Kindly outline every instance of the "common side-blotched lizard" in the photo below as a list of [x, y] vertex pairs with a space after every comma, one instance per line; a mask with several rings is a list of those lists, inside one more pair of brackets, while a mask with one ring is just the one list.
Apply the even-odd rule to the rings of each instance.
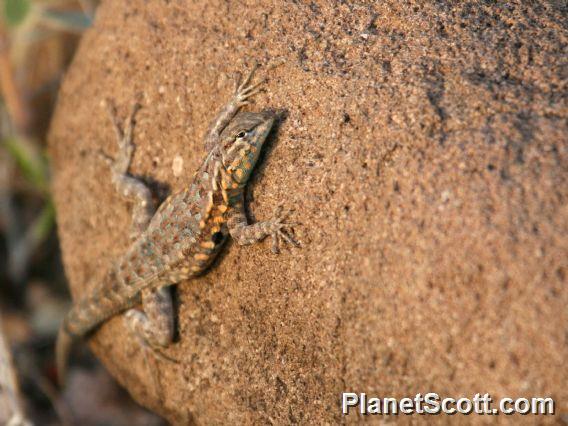
[[[127, 324], [151, 348], [164, 348], [172, 342], [174, 334], [173, 307], [168, 286], [203, 273], [211, 263], [229, 234], [239, 245], [253, 244], [270, 235], [273, 239], [272, 250], [277, 253], [280, 238], [291, 244], [298, 244], [285, 232], [292, 224], [285, 222], [286, 216], [279, 207], [274, 219], [249, 225], [244, 210], [244, 190], [259, 156], [261, 148], [275, 121], [275, 113], [268, 111], [257, 113], [239, 111], [258, 90], [261, 83], [251, 84], [254, 69], [242, 83], [238, 84], [233, 97], [224, 107], [212, 123], [205, 139], [207, 154], [189, 186], [167, 198], [154, 213], [151, 192], [141, 181], [127, 174], [134, 148], [133, 141], [134, 116], [139, 106], [135, 104], [122, 129], [116, 117], [116, 111], [111, 107], [111, 115], [118, 140], [119, 150], [117, 158], [111, 164], [112, 180], [117, 191], [125, 197], [134, 201], [132, 243], [121, 258], [108, 271], [101, 286], [75, 303], [65, 318], [58, 335], [56, 351], [57, 366], [60, 383], [64, 381], [66, 363], [73, 338], [83, 337], [109, 318], [124, 311]], [[132, 308], [142, 301], [143, 311]]]

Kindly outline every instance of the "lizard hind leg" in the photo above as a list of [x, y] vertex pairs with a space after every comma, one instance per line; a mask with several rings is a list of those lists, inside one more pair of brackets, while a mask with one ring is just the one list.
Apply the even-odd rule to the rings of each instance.
[[154, 290], [146, 290], [142, 292], [143, 311], [132, 309], [128, 310], [125, 315], [125, 320], [127, 325], [138, 339], [142, 347], [144, 362], [151, 375], [158, 397], [162, 398], [162, 389], [157, 368], [151, 368], [148, 357], [148, 351], [160, 359], [171, 362], [178, 363], [177, 361], [163, 354], [162, 349], [166, 347], [173, 341], [174, 328], [172, 300], [168, 285]]
[[138, 237], [141, 232], [145, 230], [155, 212], [154, 204], [152, 200], [152, 194], [149, 188], [140, 180], [128, 174], [128, 170], [130, 166], [134, 150], [133, 137], [133, 133], [135, 122], [135, 116], [140, 107], [139, 103], [134, 103], [128, 116], [125, 121], [123, 126], [120, 124], [114, 104], [110, 101], [106, 101], [107, 110], [112, 121], [118, 145], [118, 153], [114, 161], [109, 160], [113, 184], [117, 192], [124, 197], [134, 201], [132, 213], [131, 240]]
[[161, 349], [165, 348], [173, 342], [174, 334], [174, 315], [171, 295], [169, 290], [169, 286], [165, 286], [154, 290], [146, 290], [142, 292], [143, 311], [132, 309], [128, 310], [125, 315], [125, 320], [127, 325], [140, 341], [144, 349], [151, 349], [159, 358], [174, 362], [175, 360], [163, 354]]
[[146, 290], [142, 292], [142, 303], [144, 311], [140, 311], [136, 309], [127, 310], [124, 318], [128, 327], [137, 338], [145, 351], [151, 350], [154, 355], [163, 361], [172, 362], [178, 364], [177, 360], [163, 353], [163, 349], [167, 348], [174, 340], [174, 312], [171, 294], [168, 285], [154, 290]]

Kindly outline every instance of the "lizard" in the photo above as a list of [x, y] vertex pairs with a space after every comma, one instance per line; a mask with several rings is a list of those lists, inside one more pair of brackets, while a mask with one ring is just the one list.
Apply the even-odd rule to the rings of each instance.
[[[107, 271], [100, 286], [74, 303], [62, 321], [56, 341], [56, 366], [60, 385], [64, 386], [67, 361], [72, 344], [77, 339], [86, 337], [110, 318], [123, 313], [126, 324], [145, 346], [158, 352], [174, 341], [174, 314], [169, 286], [205, 273], [229, 236], [240, 245], [250, 245], [271, 236], [273, 252], [278, 253], [281, 240], [293, 245], [299, 245], [289, 233], [295, 224], [286, 221], [291, 211], [284, 212], [280, 205], [271, 220], [249, 224], [245, 213], [244, 200], [245, 190], [262, 147], [276, 120], [277, 114], [269, 109], [259, 112], [246, 112], [241, 109], [250, 103], [250, 98], [259, 92], [264, 81], [252, 82], [256, 64], [245, 79], [236, 81], [234, 94], [213, 120], [205, 137], [206, 156], [194, 176], [191, 184], [166, 198], [154, 213], [151, 191], [142, 181], [128, 174], [134, 149], [133, 136], [135, 114], [140, 107], [140, 103], [134, 103], [122, 127], [117, 117], [116, 108], [106, 101], [120, 151], [114, 160], [108, 159], [114, 188], [124, 197], [133, 201], [131, 232], [131, 244], [120, 258]], [[142, 311], [135, 308], [142, 303]]]

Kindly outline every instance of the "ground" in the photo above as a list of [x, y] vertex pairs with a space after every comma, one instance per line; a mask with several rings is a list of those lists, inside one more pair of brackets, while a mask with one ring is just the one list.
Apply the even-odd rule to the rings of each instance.
[[50, 134], [50, 151], [54, 165], [54, 190], [64, 262], [74, 298], [95, 287], [107, 268], [127, 248], [130, 206], [115, 194], [102, 154], [117, 153], [111, 124], [101, 102], [113, 97], [123, 117], [136, 97], [142, 100], [135, 133], [136, 150], [131, 171], [156, 187], [159, 197], [186, 186], [204, 155], [203, 138], [214, 111], [227, 100], [233, 87], [233, 74], [260, 62], [259, 75], [267, 77], [266, 90], [250, 109], [272, 108], [287, 111], [256, 173], [248, 195], [251, 219], [267, 220], [280, 203], [294, 208], [301, 249], [286, 249], [277, 257], [270, 252], [270, 241], [246, 248], [231, 243], [207, 276], [177, 286], [179, 339], [166, 353], [180, 364], [145, 357], [119, 317], [107, 322], [90, 340], [94, 352], [135, 399], [173, 422], [241, 423], [338, 422], [341, 391], [400, 397], [431, 391], [447, 396], [553, 396], [559, 412], [566, 412], [568, 369], [566, 262], [568, 258], [566, 59], [566, 9], [558, 2], [463, 2], [454, 7], [434, 2], [363, 2], [179, 1], [147, 2], [140, 0], [103, 2], [93, 28], [87, 32], [62, 87]]

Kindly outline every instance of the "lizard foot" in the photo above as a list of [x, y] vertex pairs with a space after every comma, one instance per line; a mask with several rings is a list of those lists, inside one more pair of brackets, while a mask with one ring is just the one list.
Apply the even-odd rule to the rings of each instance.
[[150, 358], [154, 359], [153, 363], [155, 364], [157, 359], [164, 362], [170, 362], [176, 364], [180, 364], [180, 361], [164, 354], [161, 347], [152, 344], [141, 335], [133, 330], [131, 330], [134, 336], [139, 343], [142, 350], [143, 361], [146, 368], [150, 373], [154, 388], [159, 399], [161, 399], [163, 394], [161, 381], [157, 371], [159, 371], [157, 367], [153, 368], [150, 364]]
[[261, 91], [261, 86], [266, 81], [262, 80], [254, 84], [250, 84], [255, 72], [259, 65], [255, 63], [255, 64], [245, 79], [241, 82], [241, 78], [237, 79], [235, 93], [234, 97], [234, 101], [238, 107], [241, 107], [249, 104], [250, 103], [248, 99]]
[[282, 240], [294, 246], [299, 247], [300, 245], [289, 233], [292, 227], [300, 224], [297, 222], [286, 222], [286, 220], [294, 210], [292, 209], [284, 210], [282, 206], [278, 206], [274, 218], [268, 222], [272, 243], [271, 251], [277, 255], [280, 251], [280, 241]]
[[131, 107], [130, 113], [126, 118], [123, 125], [119, 122], [116, 106], [112, 100], [106, 99], [104, 103], [110, 118], [113, 124], [113, 128], [115, 132], [117, 141], [119, 148], [119, 155], [115, 163], [129, 163], [134, 149], [134, 145], [132, 141], [133, 131], [135, 123], [135, 116], [137, 112], [141, 107], [140, 102], [134, 102]]

